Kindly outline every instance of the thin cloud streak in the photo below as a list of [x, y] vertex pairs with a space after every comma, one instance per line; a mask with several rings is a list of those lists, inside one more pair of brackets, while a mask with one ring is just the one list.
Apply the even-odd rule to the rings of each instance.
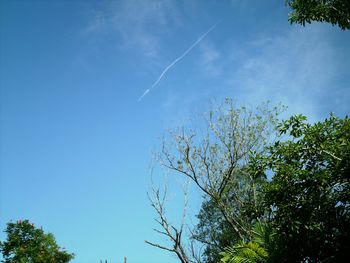
[[145, 96], [149, 93], [150, 89], [146, 89], [144, 93], [139, 97], [138, 102], [140, 102], [143, 98]]
[[157, 85], [167, 72], [169, 70], [178, 62], [181, 60], [195, 47], [215, 28], [222, 20], [220, 20], [217, 22], [212, 26], [204, 33], [181, 55], [177, 58], [164, 69], [157, 79], [152, 85], [150, 89], [146, 89], [146, 90], [143, 94], [138, 100], [139, 101], [141, 101], [143, 98], [145, 96]]

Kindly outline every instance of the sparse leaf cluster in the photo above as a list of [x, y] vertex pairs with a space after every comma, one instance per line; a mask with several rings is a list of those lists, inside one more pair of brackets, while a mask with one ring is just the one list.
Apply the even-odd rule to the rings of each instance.
[[291, 7], [292, 11], [289, 15], [289, 21], [292, 23], [297, 23], [305, 26], [305, 23], [310, 23], [313, 21], [326, 22], [339, 26], [343, 30], [350, 29], [350, 0], [287, 0], [286, 3]]

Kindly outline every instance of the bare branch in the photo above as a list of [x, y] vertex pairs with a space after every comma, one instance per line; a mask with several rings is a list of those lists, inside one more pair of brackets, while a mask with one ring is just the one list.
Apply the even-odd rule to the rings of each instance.
[[175, 252], [174, 249], [171, 249], [161, 245], [154, 243], [153, 243], [149, 241], [145, 240], [145, 244], [146, 243], [152, 246], [159, 248], [163, 250], [166, 250], [171, 252]]
[[[150, 245], [176, 254], [181, 263], [189, 263], [191, 262], [184, 247], [182, 237], [185, 221], [186, 207], [184, 210], [181, 226], [178, 228], [171, 224], [168, 220], [165, 213], [165, 207], [167, 191], [167, 187], [165, 185], [163, 194], [161, 194], [159, 188], [155, 188], [153, 185], [152, 190], [152, 196], [148, 192], [148, 197], [151, 203], [151, 205], [155, 210], [157, 214], [158, 218], [155, 219], [159, 225], [162, 230], [154, 229], [154, 231], [162, 235], [164, 235], [168, 238], [172, 245], [173, 246], [169, 247], [152, 242], [146, 240], [145, 242]], [[187, 200], [184, 201], [187, 207]]]

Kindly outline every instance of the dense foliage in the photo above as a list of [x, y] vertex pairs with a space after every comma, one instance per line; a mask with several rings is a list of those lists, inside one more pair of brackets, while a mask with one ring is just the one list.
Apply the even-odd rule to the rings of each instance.
[[247, 242], [240, 241], [235, 244], [231, 246], [226, 247], [225, 250], [220, 253], [221, 257], [221, 262], [226, 263], [242, 262], [247, 263], [263, 263], [268, 262], [270, 256], [269, 252], [273, 250], [272, 246], [275, 237], [275, 233], [271, 227], [265, 223], [262, 223], [259, 219], [255, 224], [251, 232], [251, 240]]
[[[225, 250], [222, 260], [224, 262], [346, 262], [350, 257], [350, 230], [349, 226], [350, 220], [350, 122], [349, 118], [340, 119], [332, 115], [326, 120], [312, 124], [306, 123], [306, 117], [299, 115], [282, 122], [277, 127], [282, 136], [270, 148], [267, 152], [252, 159], [253, 167], [259, 173], [272, 176], [271, 181], [266, 181], [264, 189], [264, 202], [265, 208], [269, 215], [265, 223], [268, 228], [273, 230], [273, 238], [260, 243], [252, 239], [245, 242], [241, 241]], [[261, 248], [266, 249], [268, 258], [257, 257], [253, 250]], [[234, 260], [245, 255], [247, 261]]]
[[8, 223], [5, 232], [7, 235], [7, 240], [0, 243], [0, 250], [3, 255], [3, 262], [6, 263], [65, 263], [70, 261], [74, 256], [74, 254], [69, 253], [57, 245], [54, 237], [51, 233], [45, 234], [41, 228], [37, 228], [27, 220], [22, 221], [18, 221], [15, 223]]
[[265, 201], [267, 206], [273, 207], [273, 224], [278, 233], [278, 240], [276, 250], [280, 256], [280, 263], [284, 257], [293, 262], [307, 261], [312, 262], [345, 262], [345, 259], [350, 257], [350, 230], [349, 226], [350, 220], [350, 124], [349, 118], [339, 119], [332, 115], [324, 121], [313, 124], [306, 123], [306, 118], [300, 115], [283, 122], [279, 126], [280, 133], [287, 135], [288, 140], [279, 140], [272, 147], [266, 159], [267, 168], [273, 172], [272, 180], [266, 189]]
[[231, 226], [227, 223], [222, 214], [213, 201], [209, 199], [203, 202], [199, 213], [197, 217], [199, 221], [192, 236], [196, 240], [206, 245], [202, 257], [205, 262], [218, 262], [220, 258], [220, 252], [225, 248], [234, 244], [239, 240], [232, 233]]
[[292, 23], [298, 23], [304, 25], [307, 23], [311, 23], [311, 21], [327, 22], [333, 25], [338, 25], [342, 30], [350, 29], [350, 0], [286, 0], [287, 4], [290, 6], [293, 11], [289, 15], [289, 21]]

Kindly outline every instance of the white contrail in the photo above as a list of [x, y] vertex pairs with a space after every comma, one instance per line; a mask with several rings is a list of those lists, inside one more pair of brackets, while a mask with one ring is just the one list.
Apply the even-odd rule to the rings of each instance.
[[216, 27], [221, 21], [222, 20], [220, 20], [212, 26], [195, 41], [182, 55], [177, 58], [164, 69], [157, 79], [152, 85], [150, 89], [146, 89], [146, 90], [138, 100], [139, 101], [141, 101], [143, 98], [145, 96], [157, 85], [170, 68], [171, 68], [178, 62], [182, 59], [197, 45]]
[[145, 96], [149, 93], [150, 89], [146, 89], [144, 93], [139, 97], [138, 102], [140, 102], [143, 98]]

